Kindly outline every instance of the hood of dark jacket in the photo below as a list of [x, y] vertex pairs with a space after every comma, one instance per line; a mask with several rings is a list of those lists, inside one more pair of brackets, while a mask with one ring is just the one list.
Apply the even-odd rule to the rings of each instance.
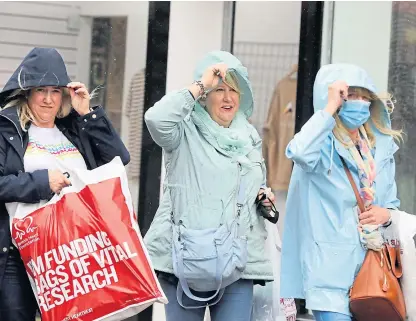
[[66, 67], [62, 57], [56, 49], [52, 48], [33, 48], [24, 59], [7, 82], [0, 94], [0, 106], [4, 106], [7, 102], [7, 98], [14, 90], [19, 89], [27, 90], [36, 87], [53, 86], [64, 87], [71, 81], [67, 73]]

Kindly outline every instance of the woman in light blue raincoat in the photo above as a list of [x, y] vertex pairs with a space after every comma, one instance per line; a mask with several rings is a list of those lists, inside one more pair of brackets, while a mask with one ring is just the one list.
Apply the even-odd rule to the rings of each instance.
[[[389, 209], [396, 209], [399, 205], [395, 180], [395, 169], [394, 154], [398, 148], [394, 141], [401, 138], [401, 132], [392, 130], [389, 115], [390, 111], [376, 94], [376, 89], [373, 82], [365, 71], [357, 66], [346, 64], [325, 65], [319, 71], [315, 81], [313, 98], [315, 113], [288, 145], [286, 152], [287, 157], [295, 162], [288, 193], [287, 210], [282, 252], [281, 283], [281, 297], [305, 298], [307, 308], [312, 310], [318, 321], [351, 320], [349, 308], [349, 291], [365, 257], [366, 249], [379, 249], [382, 245], [382, 228], [391, 222]], [[359, 213], [356, 199], [351, 185], [344, 170], [342, 158], [350, 171], [366, 207], [367, 212]]]
[[[199, 64], [194, 75], [196, 80], [190, 87], [169, 93], [145, 113], [145, 120], [154, 141], [163, 148], [166, 170], [163, 198], [150, 228], [145, 237], [145, 243], [162, 287], [169, 301], [165, 310], [168, 321], [203, 321], [206, 306], [210, 305], [212, 321], [250, 321], [254, 284], [273, 280], [272, 266], [265, 252], [265, 240], [267, 236], [264, 219], [256, 212], [255, 198], [265, 192], [265, 167], [262, 155], [261, 140], [256, 130], [247, 120], [253, 109], [253, 97], [246, 69], [237, 58], [226, 52], [210, 52]], [[219, 295], [215, 295], [215, 291], [202, 291], [197, 289], [210, 286], [208, 270], [213, 267], [205, 264], [217, 256], [222, 258], [214, 266], [214, 273], [222, 273], [223, 281]], [[208, 242], [209, 235], [223, 229], [230, 222], [236, 222], [232, 231], [224, 241]], [[209, 301], [200, 303], [186, 293], [187, 283], [191, 278], [195, 281], [191, 296], [212, 297]], [[187, 265], [180, 263], [182, 254], [196, 259]], [[263, 205], [269, 208], [275, 197], [270, 193]], [[210, 252], [209, 245], [218, 244], [214, 253]], [[221, 246], [231, 244], [229, 251], [223, 251]], [[186, 271], [191, 275], [187, 280], [181, 280]], [[204, 265], [207, 269], [207, 273], [199, 272], [205, 268], [198, 269]]]

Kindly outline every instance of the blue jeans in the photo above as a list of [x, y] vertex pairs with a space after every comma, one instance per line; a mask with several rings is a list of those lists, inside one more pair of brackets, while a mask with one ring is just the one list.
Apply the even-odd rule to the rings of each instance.
[[37, 304], [25, 270], [24, 266], [17, 249], [10, 250], [6, 263], [3, 279], [1, 282], [0, 293], [0, 321], [34, 321], [36, 316]]
[[[250, 321], [253, 299], [253, 280], [240, 280], [226, 287], [223, 297], [216, 305], [209, 306], [210, 310], [211, 321]], [[191, 309], [185, 309], [180, 306], [177, 300], [176, 294], [177, 286], [177, 278], [173, 275], [161, 273], [158, 278], [162, 288], [169, 302], [165, 307], [166, 321], [203, 321], [205, 313], [205, 308]], [[184, 306], [198, 305], [202, 304], [184, 296], [183, 300]], [[210, 293], [198, 293], [201, 297], [208, 296]]]
[[316, 320], [317, 321], [350, 321], [352, 320], [350, 316], [344, 314], [331, 312], [325, 311], [313, 311], [314, 316]]

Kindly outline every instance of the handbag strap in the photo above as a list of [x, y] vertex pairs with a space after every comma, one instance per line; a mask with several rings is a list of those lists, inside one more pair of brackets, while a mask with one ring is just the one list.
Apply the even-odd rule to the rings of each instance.
[[392, 271], [396, 278], [400, 279], [403, 275], [401, 258], [400, 247], [393, 247], [389, 245], [386, 245], [386, 254], [388, 258], [388, 261], [390, 265]]
[[345, 161], [342, 157], [340, 157], [343, 164], [343, 166], [349, 181], [352, 187], [361, 213], [365, 212], [365, 208], [364, 203], [361, 197], [354, 180], [350, 171]]
[[[191, 309], [202, 308], [206, 306], [208, 301], [217, 298], [214, 303], [208, 304], [209, 305], [214, 305], [219, 302], [223, 295], [226, 289], [222, 287], [223, 278], [222, 280], [222, 272], [220, 268], [222, 264], [220, 256], [217, 257], [218, 261], [216, 267], [216, 283], [217, 288], [215, 292], [211, 295], [207, 297], [201, 297], [193, 294], [190, 289], [186, 279], [184, 275], [183, 252], [179, 251], [177, 254], [178, 258], [178, 271], [177, 298], [179, 305], [185, 309]], [[193, 300], [198, 302], [202, 302], [202, 305], [185, 306], [183, 302], [183, 293], [189, 298]]]

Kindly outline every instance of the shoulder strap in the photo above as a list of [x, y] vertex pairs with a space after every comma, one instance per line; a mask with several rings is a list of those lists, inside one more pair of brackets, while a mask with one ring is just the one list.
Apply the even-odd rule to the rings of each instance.
[[344, 159], [341, 157], [340, 157], [343, 164], [343, 166], [349, 181], [353, 189], [358, 205], [360, 209], [361, 213], [365, 212], [365, 208], [364, 203], [360, 195], [354, 180], [351, 173], [346, 164]]

